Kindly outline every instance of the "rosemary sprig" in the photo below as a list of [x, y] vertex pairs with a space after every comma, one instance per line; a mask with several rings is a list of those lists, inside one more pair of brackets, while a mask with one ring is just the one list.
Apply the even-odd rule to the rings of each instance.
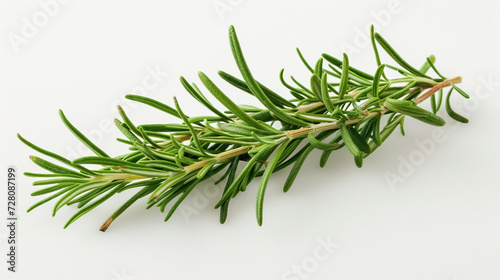
[[[171, 204], [165, 220], [169, 219], [182, 201], [204, 180], [219, 175], [218, 184], [227, 178], [223, 193], [215, 208], [220, 208], [220, 222], [225, 223], [230, 200], [247, 187], [254, 178], [262, 177], [257, 194], [256, 212], [258, 224], [262, 226], [265, 191], [272, 174], [293, 164], [284, 187], [285, 192], [290, 189], [303, 163], [313, 149], [322, 150], [320, 165], [324, 167], [332, 152], [345, 146], [353, 156], [356, 166], [361, 167], [364, 159], [376, 150], [398, 126], [402, 127], [406, 116], [437, 126], [445, 125], [445, 121], [436, 114], [441, 106], [443, 87], [451, 87], [445, 99], [446, 111], [451, 118], [464, 123], [469, 121], [453, 111], [450, 105], [450, 95], [454, 90], [467, 98], [467, 94], [455, 85], [461, 82], [461, 77], [445, 78], [436, 70], [434, 56], [429, 56], [420, 69], [411, 66], [397, 53], [382, 36], [372, 30], [371, 37], [378, 69], [372, 75], [352, 67], [346, 54], [340, 59], [324, 53], [312, 68], [297, 48], [299, 57], [311, 73], [310, 88], [291, 77], [294, 86], [286, 82], [283, 69], [280, 74], [280, 80], [294, 98], [286, 99], [256, 80], [246, 62], [235, 29], [231, 26], [228, 32], [233, 55], [243, 80], [221, 71], [219, 75], [230, 84], [256, 97], [264, 108], [237, 104], [221, 91], [208, 76], [200, 71], [199, 78], [206, 89], [227, 109], [221, 112], [206, 98], [202, 90], [181, 77], [181, 84], [194, 99], [208, 108], [215, 115], [188, 117], [174, 97], [174, 107], [146, 97], [127, 94], [126, 98], [148, 105], [180, 119], [180, 123], [134, 125], [123, 109], [118, 108], [123, 121], [116, 120], [116, 125], [126, 138], [119, 140], [130, 145], [130, 152], [116, 157], [111, 157], [90, 141], [60, 112], [61, 119], [71, 132], [96, 155], [71, 160], [41, 148], [18, 135], [21, 141], [38, 152], [61, 163], [57, 164], [35, 156], [30, 157], [35, 164], [50, 172], [46, 174], [28, 173], [24, 175], [41, 178], [33, 184], [46, 187], [35, 191], [32, 195], [51, 195], [30, 207], [28, 211], [56, 198], [53, 215], [63, 206], [76, 204], [79, 209], [67, 223], [66, 227], [117, 193], [126, 191], [135, 193], [105, 221], [100, 230], [105, 231], [130, 205], [146, 197], [147, 208], [157, 206], [163, 212]], [[381, 63], [377, 45], [396, 61], [397, 66]], [[417, 106], [430, 97], [432, 112]], [[431, 78], [427, 73], [431, 68], [439, 78]], [[243, 163], [245, 167], [237, 174], [238, 166]], [[438, 102], [434, 96], [439, 91]], [[91, 169], [87, 166], [102, 166]]]

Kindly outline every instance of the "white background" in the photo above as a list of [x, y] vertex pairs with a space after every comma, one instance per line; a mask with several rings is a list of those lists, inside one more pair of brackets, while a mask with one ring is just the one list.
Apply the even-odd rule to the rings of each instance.
[[[128, 210], [104, 233], [98, 231], [99, 226], [130, 194], [125, 193], [112, 199], [63, 230], [66, 221], [76, 210], [66, 206], [52, 219], [50, 203], [26, 215], [26, 209], [39, 199], [31, 196], [33, 178], [18, 177], [18, 273], [8, 272], [4, 260], [0, 266], [0, 279], [411, 279], [500, 279], [500, 194], [499, 171], [500, 69], [500, 1], [243, 1], [239, 0], [193, 1], [71, 1], [47, 7], [48, 0], [35, 1], [1, 1], [0, 31], [1, 149], [1, 175], [10, 164], [20, 172], [41, 172], [27, 157], [35, 153], [16, 139], [16, 132], [45, 148], [66, 156], [89, 155], [59, 120], [57, 110], [61, 108], [72, 122], [113, 156], [125, 152], [128, 147], [115, 141], [120, 132], [108, 125], [117, 116], [116, 105], [121, 104], [135, 123], [175, 122], [173, 118], [142, 105], [128, 103], [121, 97], [140, 88], [153, 70], [161, 72], [144, 94], [171, 104], [174, 94], [189, 115], [207, 112], [182, 89], [178, 79], [180, 75], [197, 82], [197, 71], [202, 70], [241, 104], [257, 104], [251, 96], [228, 87], [217, 77], [216, 70], [237, 74], [228, 43], [227, 32], [229, 25], [234, 24], [249, 64], [256, 77], [271, 88], [286, 94], [278, 79], [280, 68], [306, 83], [310, 77], [296, 56], [295, 47], [299, 47], [312, 63], [323, 51], [339, 57], [346, 46], [350, 45], [350, 64], [374, 73], [375, 63], [364, 34], [370, 24], [375, 23], [378, 31], [412, 64], [419, 66], [430, 53], [436, 55], [438, 68], [446, 76], [463, 76], [462, 88], [471, 95], [470, 101], [454, 96], [453, 103], [457, 111], [470, 118], [468, 125], [458, 125], [441, 110], [440, 115], [448, 121], [444, 128], [435, 128], [407, 118], [405, 138], [396, 132], [359, 170], [346, 150], [335, 152], [324, 169], [319, 168], [319, 151], [311, 154], [291, 190], [284, 195], [281, 189], [289, 170], [276, 174], [269, 183], [264, 209], [264, 226], [257, 226], [254, 207], [257, 181], [231, 202], [227, 224], [219, 225], [212, 179], [183, 202], [197, 213], [189, 216], [178, 211], [167, 224], [157, 209], [146, 210], [142, 200]], [[0, 201], [1, 225], [6, 217], [6, 189], [2, 188]], [[1, 260], [6, 253], [6, 226], [0, 226]], [[387, 179], [387, 174], [400, 176], [405, 181], [391, 184]], [[339, 246], [328, 251], [320, 245], [329, 241]], [[303, 274], [293, 274], [292, 267], [300, 268]], [[416, 143], [427, 143], [428, 152]], [[35, 22], [35, 30], [26, 27]]]

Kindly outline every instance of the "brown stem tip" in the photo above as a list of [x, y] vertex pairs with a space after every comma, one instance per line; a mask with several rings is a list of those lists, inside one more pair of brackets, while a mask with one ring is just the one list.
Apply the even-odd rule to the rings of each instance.
[[112, 219], [111, 217], [107, 219], [100, 228], [99, 230], [103, 232], [105, 232], [113, 221], [113, 217]]

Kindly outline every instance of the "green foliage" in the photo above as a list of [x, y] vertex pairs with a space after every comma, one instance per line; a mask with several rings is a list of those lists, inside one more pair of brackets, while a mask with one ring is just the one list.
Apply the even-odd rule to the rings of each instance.
[[[247, 65], [235, 29], [231, 26], [229, 30], [230, 45], [242, 79], [222, 71], [217, 72], [221, 78], [237, 89], [252, 95], [262, 104], [263, 108], [238, 104], [226, 94], [204, 73], [199, 72], [199, 78], [204, 87], [227, 111], [222, 110], [210, 102], [196, 85], [181, 77], [181, 84], [195, 100], [209, 109], [214, 115], [189, 117], [174, 97], [174, 107], [150, 98], [132, 95], [126, 97], [164, 112], [177, 118], [180, 123], [159, 123], [135, 125], [122, 108], [117, 108], [122, 120], [115, 120], [116, 125], [125, 138], [118, 141], [130, 145], [130, 152], [112, 158], [93, 143], [71, 123], [60, 110], [60, 117], [73, 135], [90, 149], [96, 155], [70, 160], [41, 148], [18, 135], [23, 143], [43, 155], [58, 161], [62, 166], [37, 156], [30, 157], [34, 163], [50, 173], [25, 173], [26, 176], [42, 178], [32, 184], [45, 187], [33, 192], [34, 196], [49, 195], [31, 207], [29, 211], [56, 198], [53, 215], [64, 206], [75, 204], [79, 209], [67, 223], [66, 227], [117, 193], [133, 193], [127, 201], [111, 215], [101, 227], [102, 232], [135, 202], [144, 199], [148, 208], [156, 206], [163, 212], [169, 207], [165, 220], [169, 219], [184, 199], [204, 180], [217, 176], [216, 184], [226, 180], [225, 187], [215, 208], [220, 208], [220, 223], [226, 222], [230, 200], [245, 190], [255, 177], [262, 177], [257, 191], [256, 210], [258, 224], [262, 225], [264, 196], [272, 174], [292, 165], [283, 189], [288, 192], [308, 156], [315, 149], [322, 151], [320, 166], [325, 166], [330, 155], [336, 150], [346, 147], [353, 156], [356, 166], [361, 167], [364, 159], [375, 151], [398, 126], [402, 129], [404, 118], [408, 116], [432, 125], [444, 125], [445, 121], [437, 115], [443, 99], [442, 87], [452, 86], [445, 100], [446, 111], [451, 118], [464, 123], [469, 121], [451, 109], [450, 96], [454, 90], [468, 99], [467, 94], [456, 86], [460, 78], [447, 79], [435, 68], [433, 55], [428, 57], [419, 69], [409, 65], [372, 27], [371, 40], [375, 55], [376, 69], [372, 75], [351, 66], [347, 55], [343, 54], [341, 60], [325, 53], [312, 67], [297, 48], [299, 58], [311, 74], [308, 87], [291, 76], [292, 84], [286, 82], [283, 69], [280, 73], [280, 80], [291, 95], [290, 99], [258, 82]], [[392, 58], [398, 66], [381, 63], [378, 46]], [[432, 112], [417, 106], [428, 97], [431, 99]], [[439, 78], [431, 78], [427, 73], [432, 68]]]

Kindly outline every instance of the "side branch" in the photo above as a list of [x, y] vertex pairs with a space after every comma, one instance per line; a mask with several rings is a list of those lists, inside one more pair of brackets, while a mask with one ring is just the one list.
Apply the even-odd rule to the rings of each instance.
[[419, 104], [434, 94], [439, 90], [445, 87], [452, 86], [461, 82], [462, 78], [458, 76], [457, 77], [450, 79], [448, 79], [435, 85], [415, 100], [415, 103]]

